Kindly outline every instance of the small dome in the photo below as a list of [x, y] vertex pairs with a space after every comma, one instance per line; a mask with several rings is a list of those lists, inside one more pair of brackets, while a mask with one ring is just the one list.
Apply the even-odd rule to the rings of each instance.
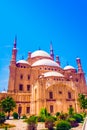
[[28, 64], [29, 66], [29, 63], [27, 61], [23, 60], [19, 60], [16, 64], [20, 63], [24, 64]]
[[4, 90], [0, 93], [6, 93], [8, 92]]
[[46, 57], [52, 58], [51, 57], [47, 52], [46, 52], [42, 50], [38, 50], [36, 51], [31, 54], [31, 58], [39, 56]]
[[43, 65], [50, 66], [60, 67], [56, 62], [49, 59], [43, 59], [39, 60], [33, 63], [32, 66], [39, 66]]
[[43, 74], [45, 78], [46, 77], [53, 76], [60, 77], [64, 77], [64, 75], [58, 72], [52, 71], [51, 72], [47, 72]]
[[65, 65], [64, 70], [74, 69], [75, 71], [75, 68], [73, 66], [69, 65], [67, 66], [66, 67]]

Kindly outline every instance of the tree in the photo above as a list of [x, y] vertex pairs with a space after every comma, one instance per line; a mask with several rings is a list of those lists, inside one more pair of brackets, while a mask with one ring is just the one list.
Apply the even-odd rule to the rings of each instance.
[[40, 116], [43, 117], [47, 117], [48, 115], [47, 109], [45, 108], [41, 108], [40, 112]]
[[68, 112], [71, 117], [74, 113], [74, 109], [75, 108], [71, 107], [69, 108], [69, 112]]
[[1, 100], [1, 104], [2, 110], [3, 111], [7, 113], [8, 113], [7, 119], [8, 118], [9, 119], [10, 114], [11, 110], [12, 112], [16, 106], [16, 103], [12, 97], [7, 96], [5, 99]]
[[78, 99], [78, 100], [81, 110], [82, 108], [84, 113], [86, 108], [87, 110], [87, 97], [86, 99], [85, 95], [81, 94], [77, 95], [79, 96]]

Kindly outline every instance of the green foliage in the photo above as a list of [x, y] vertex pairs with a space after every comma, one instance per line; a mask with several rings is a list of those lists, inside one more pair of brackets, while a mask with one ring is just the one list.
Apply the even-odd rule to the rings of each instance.
[[69, 109], [69, 114], [71, 117], [74, 113], [74, 110], [71, 106]]
[[36, 124], [37, 122], [37, 116], [31, 116], [27, 119], [27, 123], [31, 125], [32, 124]]
[[78, 100], [81, 110], [82, 108], [84, 113], [85, 109], [87, 109], [87, 97], [86, 99], [85, 95], [81, 94], [77, 95], [79, 96], [78, 99]]
[[60, 114], [60, 112], [56, 112], [56, 114], [54, 115], [59, 116]]
[[83, 122], [83, 118], [81, 114], [75, 114], [74, 113], [73, 117], [79, 124], [82, 120]]
[[27, 119], [27, 116], [25, 115], [23, 115], [21, 119]]
[[58, 121], [56, 125], [56, 130], [70, 130], [71, 126], [69, 122], [67, 121], [60, 120], [62, 121]]
[[12, 97], [7, 96], [6, 98], [1, 101], [1, 106], [3, 111], [5, 112], [9, 112], [14, 111], [12, 110], [16, 107], [16, 103]]
[[45, 118], [42, 116], [38, 116], [38, 120], [37, 118], [38, 122], [45, 122]]
[[27, 119], [26, 119], [28, 124], [28, 128], [26, 129], [31, 130], [36, 130], [37, 118], [37, 116], [31, 116]]
[[54, 122], [55, 120], [53, 116], [48, 116], [45, 121], [45, 127], [49, 129], [52, 129], [54, 125]]
[[86, 117], [86, 113], [84, 112], [79, 114], [84, 118]]
[[53, 116], [48, 116], [45, 121], [48, 122], [54, 122], [55, 120]]
[[69, 121], [72, 127], [77, 127], [78, 125], [78, 124], [75, 118], [70, 117], [69, 119], [68, 117], [68, 123]]
[[5, 121], [5, 114], [2, 112], [0, 112], [0, 124], [3, 124]]
[[8, 130], [8, 128], [17, 127], [15, 125], [6, 123], [2, 123], [4, 124], [0, 124], [0, 129], [4, 128], [2, 129], [5, 130], [7, 129]]
[[8, 118], [9, 118], [11, 110], [12, 112], [13, 110], [16, 106], [16, 103], [12, 97], [7, 96], [6, 98], [2, 100], [0, 106], [1, 104], [2, 109], [4, 112], [8, 112]]
[[59, 118], [61, 120], [66, 120], [68, 116], [68, 114], [66, 113], [60, 113]]
[[50, 114], [48, 113], [46, 108], [42, 108], [40, 111], [40, 115], [39, 113], [40, 116], [45, 118], [46, 117]]
[[18, 113], [14, 112], [13, 115], [14, 119], [18, 119]]

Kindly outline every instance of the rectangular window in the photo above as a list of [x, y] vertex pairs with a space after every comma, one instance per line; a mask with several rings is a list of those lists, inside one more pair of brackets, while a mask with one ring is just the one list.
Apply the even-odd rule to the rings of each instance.
[[52, 99], [53, 99], [53, 92], [49, 92], [49, 98]]
[[20, 78], [21, 79], [23, 79], [23, 75], [21, 73]]
[[30, 91], [30, 85], [27, 85], [27, 91]]
[[68, 99], [71, 99], [71, 92], [68, 92]]
[[59, 91], [59, 94], [62, 94], [62, 91]]
[[30, 113], [30, 107], [26, 107], [26, 113]]
[[20, 84], [19, 86], [19, 90], [22, 91], [23, 91], [23, 84]]
[[30, 80], [30, 75], [28, 75], [28, 80]]
[[53, 113], [53, 105], [50, 105], [50, 113]]

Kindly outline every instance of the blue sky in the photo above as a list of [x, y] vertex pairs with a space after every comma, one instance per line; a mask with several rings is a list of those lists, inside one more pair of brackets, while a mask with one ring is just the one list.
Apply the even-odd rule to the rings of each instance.
[[[86, 74], [87, 72], [87, 61], [86, 63], [87, 57], [87, 1], [85, 0], [0, 0], [0, 90], [1, 92], [4, 88], [7, 89], [8, 85], [9, 70], [9, 66], [11, 57], [12, 49], [15, 35], [17, 35], [17, 47], [18, 49], [17, 60], [22, 59], [22, 55], [23, 56], [25, 60], [27, 57], [28, 51], [34, 52], [32, 51], [38, 50], [39, 47], [43, 50], [47, 51], [49, 53], [50, 40], [53, 44], [54, 52], [55, 56], [58, 55], [60, 56], [61, 65], [62, 67], [66, 66], [67, 63], [77, 68], [76, 59], [76, 57], [80, 57], [81, 59], [83, 69]], [[87, 73], [86, 76], [87, 78]]]

